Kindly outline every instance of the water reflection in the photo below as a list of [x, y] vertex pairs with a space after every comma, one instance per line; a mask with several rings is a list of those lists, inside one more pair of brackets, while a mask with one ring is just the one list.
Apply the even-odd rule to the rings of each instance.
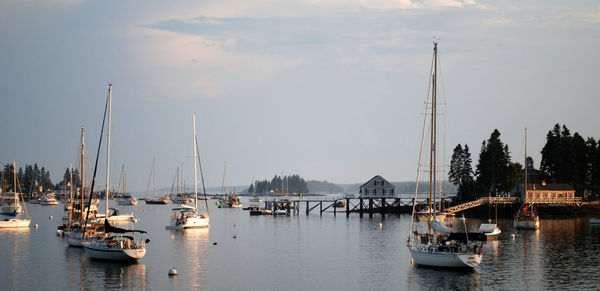
[[481, 275], [475, 270], [463, 270], [441, 269], [436, 269], [418, 266], [415, 265], [410, 268], [408, 275], [408, 289], [413, 290], [423, 289], [432, 290], [483, 290], [483, 285]]
[[178, 268], [180, 275], [175, 277], [170, 277], [170, 280], [178, 280], [180, 276], [181, 279], [187, 281], [186, 285], [195, 288], [206, 289], [208, 285], [208, 260], [209, 228], [202, 228], [198, 229], [174, 230], [170, 230], [170, 237], [171, 241], [174, 245], [174, 249], [184, 250], [183, 256], [179, 258], [182, 260], [178, 264], [183, 267]]
[[93, 260], [86, 258], [82, 260], [80, 277], [78, 289], [99, 289], [97, 288], [110, 289], [116, 288], [123, 289], [133, 289], [144, 290], [146, 287], [146, 268], [144, 264], [139, 262], [116, 262]]

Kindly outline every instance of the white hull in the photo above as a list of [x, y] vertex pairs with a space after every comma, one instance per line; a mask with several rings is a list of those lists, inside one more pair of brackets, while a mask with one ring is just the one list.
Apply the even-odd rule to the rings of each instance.
[[177, 220], [171, 219], [170, 225], [165, 228], [170, 229], [176, 229], [176, 230], [196, 228], [208, 228], [210, 225], [209, 221], [209, 217], [194, 216], [181, 220]]
[[[121, 215], [117, 215], [109, 216], [108, 219], [109, 222], [137, 222], [137, 218], [136, 217], [134, 214], [119, 214]], [[104, 219], [105, 217], [105, 215], [104, 214], [101, 214], [97, 215], [98, 220], [99, 219]]]
[[448, 268], [476, 268], [481, 262], [482, 254], [455, 253], [439, 252], [431, 252], [416, 250], [418, 249], [409, 248], [412, 257], [415, 264], [424, 266]]
[[146, 250], [144, 246], [137, 248], [123, 248], [118, 246], [112, 247], [107, 246], [104, 240], [98, 240], [93, 238], [84, 240], [82, 244], [86, 253], [90, 258], [97, 259], [105, 260], [126, 261], [134, 261], [140, 259], [145, 256]]
[[137, 199], [117, 199], [117, 203], [120, 205], [137, 205], [138, 203]]
[[146, 252], [145, 248], [141, 249], [135, 249], [123, 250], [117, 249], [97, 248], [89, 246], [84, 246], [85, 251], [90, 258], [97, 259], [107, 260], [126, 261], [134, 261], [140, 259], [144, 257]]
[[29, 219], [17, 219], [11, 218], [13, 219], [7, 219], [0, 221], [0, 228], [25, 228], [29, 227], [31, 220]]
[[41, 200], [40, 203], [42, 205], [47, 205], [45, 206], [52, 205], [57, 205], [60, 203], [56, 200]]
[[596, 218], [590, 218], [589, 221], [590, 224], [600, 224], [600, 219]]
[[83, 247], [82, 240], [80, 233], [81, 232], [64, 231], [63, 233], [63, 237], [64, 237], [67, 243], [70, 247]]

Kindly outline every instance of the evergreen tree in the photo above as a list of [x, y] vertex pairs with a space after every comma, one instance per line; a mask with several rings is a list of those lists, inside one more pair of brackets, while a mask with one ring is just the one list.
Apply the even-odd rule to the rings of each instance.
[[481, 152], [479, 158], [479, 162], [477, 166], [477, 186], [480, 192], [491, 193], [495, 196], [500, 192], [507, 192], [514, 185], [509, 177], [511, 176], [510, 161], [508, 146], [504, 145], [500, 139], [500, 132], [496, 129], [495, 129], [488, 140], [482, 143]]

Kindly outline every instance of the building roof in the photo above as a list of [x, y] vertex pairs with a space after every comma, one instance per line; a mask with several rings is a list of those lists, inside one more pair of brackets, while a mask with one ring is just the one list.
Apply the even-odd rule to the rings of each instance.
[[360, 186], [359, 189], [361, 189], [367, 185], [369, 183], [374, 180], [378, 178], [384, 181], [388, 184], [391, 184], [393, 187], [393, 184], [392, 184], [385, 179], [379, 175], [377, 175], [375, 176]]
[[[527, 190], [533, 190], [552, 191], [574, 191], [574, 190], [570, 185], [566, 184], [553, 183], [549, 183], [545, 185], [541, 184], [527, 184]], [[520, 187], [523, 188], [523, 184], [520, 184]]]

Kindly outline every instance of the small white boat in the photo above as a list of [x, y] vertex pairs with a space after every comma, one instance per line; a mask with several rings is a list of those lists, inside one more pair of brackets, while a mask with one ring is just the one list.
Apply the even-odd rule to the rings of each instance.
[[600, 224], [600, 218], [590, 218], [589, 220], [589, 224]]
[[8, 219], [0, 220], [0, 228], [25, 228], [29, 227], [31, 220], [27, 218], [27, 219], [7, 218]]
[[53, 193], [48, 193], [41, 197], [40, 202], [41, 205], [58, 205], [59, 203], [57, 199], [55, 198], [55, 194]]
[[129, 195], [124, 195], [124, 196], [117, 198], [117, 203], [120, 205], [137, 205], [138, 201], [136, 197]]
[[254, 196], [250, 198], [249, 201], [255, 203], [259, 203], [263, 201], [261, 197], [258, 197]]
[[199, 215], [194, 207], [185, 205], [180, 205], [180, 207], [172, 209], [172, 213], [169, 225], [165, 228], [169, 229], [178, 230], [194, 228], [208, 228], [210, 225], [210, 219], [207, 214], [203, 214]]
[[[132, 222], [136, 223], [138, 220], [135, 214], [134, 213], [124, 214], [120, 214], [118, 210], [113, 208], [109, 208], [109, 214], [108, 218], [107, 218], [109, 222]], [[103, 214], [97, 214], [96, 217], [101, 220], [105, 219], [107, 215]]]
[[479, 233], [485, 235], [486, 240], [497, 239], [501, 231], [497, 225], [498, 224], [485, 223], [487, 224], [481, 224], [479, 228]]

